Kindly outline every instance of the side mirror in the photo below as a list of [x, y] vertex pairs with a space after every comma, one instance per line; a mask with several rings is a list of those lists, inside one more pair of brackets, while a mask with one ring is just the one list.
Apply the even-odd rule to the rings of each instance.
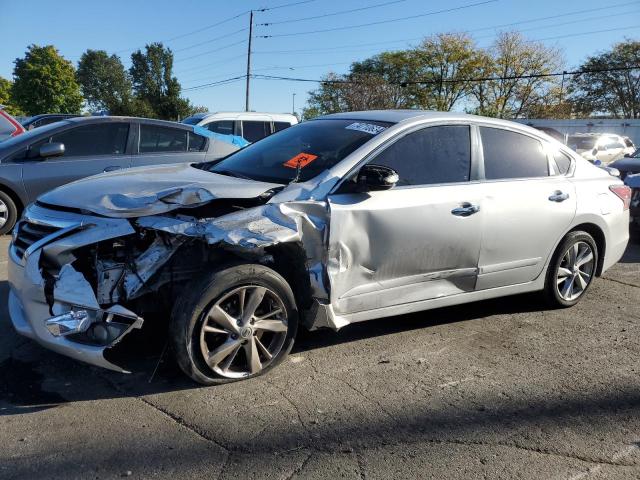
[[625, 153], [624, 156], [626, 158], [630, 158], [633, 156], [629, 153]]
[[39, 149], [39, 156], [42, 158], [47, 158], [60, 156], [65, 153], [65, 147], [63, 143], [56, 142], [54, 143], [49, 143], [41, 145]]
[[367, 164], [360, 169], [356, 178], [357, 189], [359, 192], [378, 191], [391, 189], [399, 180], [399, 175], [394, 169], [384, 166], [372, 164]]

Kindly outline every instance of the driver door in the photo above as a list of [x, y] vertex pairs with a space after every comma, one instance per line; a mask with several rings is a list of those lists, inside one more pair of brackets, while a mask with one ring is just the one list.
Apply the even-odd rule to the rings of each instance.
[[337, 192], [329, 196], [330, 216], [329, 257], [328, 270], [331, 287], [331, 304], [336, 314], [349, 314], [427, 300], [474, 290], [477, 278], [482, 226], [482, 185], [471, 181], [471, 152], [470, 129], [468, 125], [440, 125], [411, 131], [374, 156], [367, 163], [388, 166], [399, 172], [400, 181], [391, 190], [362, 193]]

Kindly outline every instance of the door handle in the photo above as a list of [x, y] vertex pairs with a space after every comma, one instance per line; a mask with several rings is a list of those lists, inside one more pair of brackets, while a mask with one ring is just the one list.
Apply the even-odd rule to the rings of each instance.
[[568, 199], [569, 198], [569, 194], [568, 193], [564, 193], [560, 190], [556, 190], [548, 199], [551, 201], [558, 202], [562, 202]]
[[460, 205], [462, 206], [452, 209], [451, 213], [456, 216], [467, 217], [476, 213], [480, 211], [480, 205], [474, 205], [468, 202], [465, 202]]
[[105, 172], [105, 173], [115, 171], [120, 169], [123, 167], [117, 166], [108, 166], [102, 171]]

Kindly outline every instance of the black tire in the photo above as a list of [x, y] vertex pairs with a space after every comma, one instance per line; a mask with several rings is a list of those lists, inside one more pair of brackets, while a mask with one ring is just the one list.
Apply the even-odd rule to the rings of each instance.
[[[224, 384], [261, 375], [278, 365], [289, 353], [294, 343], [298, 322], [298, 313], [293, 293], [289, 285], [283, 277], [270, 268], [257, 264], [241, 264], [221, 268], [212, 272], [208, 272], [185, 287], [183, 293], [174, 305], [169, 326], [170, 344], [178, 364], [184, 373], [197, 382], [204, 385]], [[220, 375], [207, 365], [200, 349], [200, 332], [206, 312], [220, 299], [233, 290], [246, 285], [256, 285], [265, 287], [278, 295], [287, 312], [287, 333], [281, 348], [268, 364], [257, 373], [239, 378], [229, 378]]]
[[[599, 259], [599, 252], [596, 243], [591, 235], [583, 231], [575, 231], [568, 233], [556, 250], [552, 258], [547, 274], [544, 292], [544, 297], [551, 308], [565, 308], [570, 307], [578, 303], [590, 287], [596, 274], [597, 267]], [[593, 270], [585, 288], [575, 299], [569, 300], [562, 297], [559, 291], [557, 278], [565, 253], [574, 245], [582, 241], [591, 247], [593, 255]]]
[[[13, 228], [18, 218], [18, 210], [16, 205], [10, 196], [0, 190], [0, 218], [6, 221], [4, 223], [0, 228], [0, 236], [10, 232]], [[1, 207], [6, 207], [6, 212], [3, 212], [4, 208]]]

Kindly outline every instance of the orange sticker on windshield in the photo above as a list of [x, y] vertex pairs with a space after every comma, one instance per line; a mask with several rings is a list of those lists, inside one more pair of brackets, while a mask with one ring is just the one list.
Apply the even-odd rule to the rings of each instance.
[[303, 168], [313, 161], [319, 157], [316, 155], [305, 153], [300, 153], [283, 164], [285, 167], [294, 168]]

